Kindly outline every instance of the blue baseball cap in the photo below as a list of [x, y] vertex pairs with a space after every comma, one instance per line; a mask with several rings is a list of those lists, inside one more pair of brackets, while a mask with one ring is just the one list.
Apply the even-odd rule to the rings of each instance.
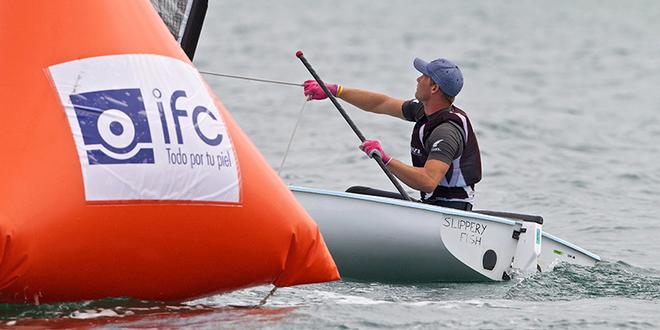
[[463, 77], [461, 72], [457, 65], [447, 59], [441, 58], [428, 62], [416, 57], [413, 63], [416, 70], [423, 74], [431, 77], [434, 82], [438, 85], [445, 94], [454, 97], [460, 92], [463, 86]]

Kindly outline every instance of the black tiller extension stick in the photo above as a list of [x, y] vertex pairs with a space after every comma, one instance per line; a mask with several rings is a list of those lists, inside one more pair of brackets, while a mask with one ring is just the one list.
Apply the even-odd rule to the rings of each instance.
[[[296, 55], [311, 74], [337, 109], [361, 141], [362, 143], [366, 140], [364, 136], [338, 102], [335, 96], [330, 92], [325, 84], [304, 56], [302, 51], [298, 50]], [[381, 158], [377, 153], [372, 157], [378, 164], [405, 200], [414, 201], [404, 190], [396, 178], [386, 167]]]

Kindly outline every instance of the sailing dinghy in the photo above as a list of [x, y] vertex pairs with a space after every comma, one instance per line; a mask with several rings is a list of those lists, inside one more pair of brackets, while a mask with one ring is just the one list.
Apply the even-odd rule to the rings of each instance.
[[317, 223], [343, 278], [353, 280], [398, 283], [503, 281], [510, 278], [514, 272], [526, 273], [551, 270], [560, 261], [592, 267], [601, 257], [543, 231], [541, 217], [488, 211], [464, 211], [432, 205], [382, 197], [291, 186], [290, 190]]

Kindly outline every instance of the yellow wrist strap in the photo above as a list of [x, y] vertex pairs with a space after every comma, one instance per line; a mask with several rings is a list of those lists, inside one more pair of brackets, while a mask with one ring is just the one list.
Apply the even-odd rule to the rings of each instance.
[[343, 90], [343, 86], [341, 85], [339, 85], [338, 90], [336, 96], [338, 97], [342, 94]]

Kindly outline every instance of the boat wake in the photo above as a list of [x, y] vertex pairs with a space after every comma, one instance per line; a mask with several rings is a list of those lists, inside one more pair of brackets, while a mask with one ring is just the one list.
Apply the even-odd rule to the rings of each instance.
[[614, 262], [602, 261], [591, 267], [587, 267], [565, 263], [558, 264], [552, 272], [539, 273], [523, 278], [506, 292], [505, 299], [544, 301], [575, 300], [580, 299], [606, 297], [614, 297], [647, 300], [654, 300], [660, 298], [660, 272], [653, 269], [646, 269], [633, 266], [621, 261]]

